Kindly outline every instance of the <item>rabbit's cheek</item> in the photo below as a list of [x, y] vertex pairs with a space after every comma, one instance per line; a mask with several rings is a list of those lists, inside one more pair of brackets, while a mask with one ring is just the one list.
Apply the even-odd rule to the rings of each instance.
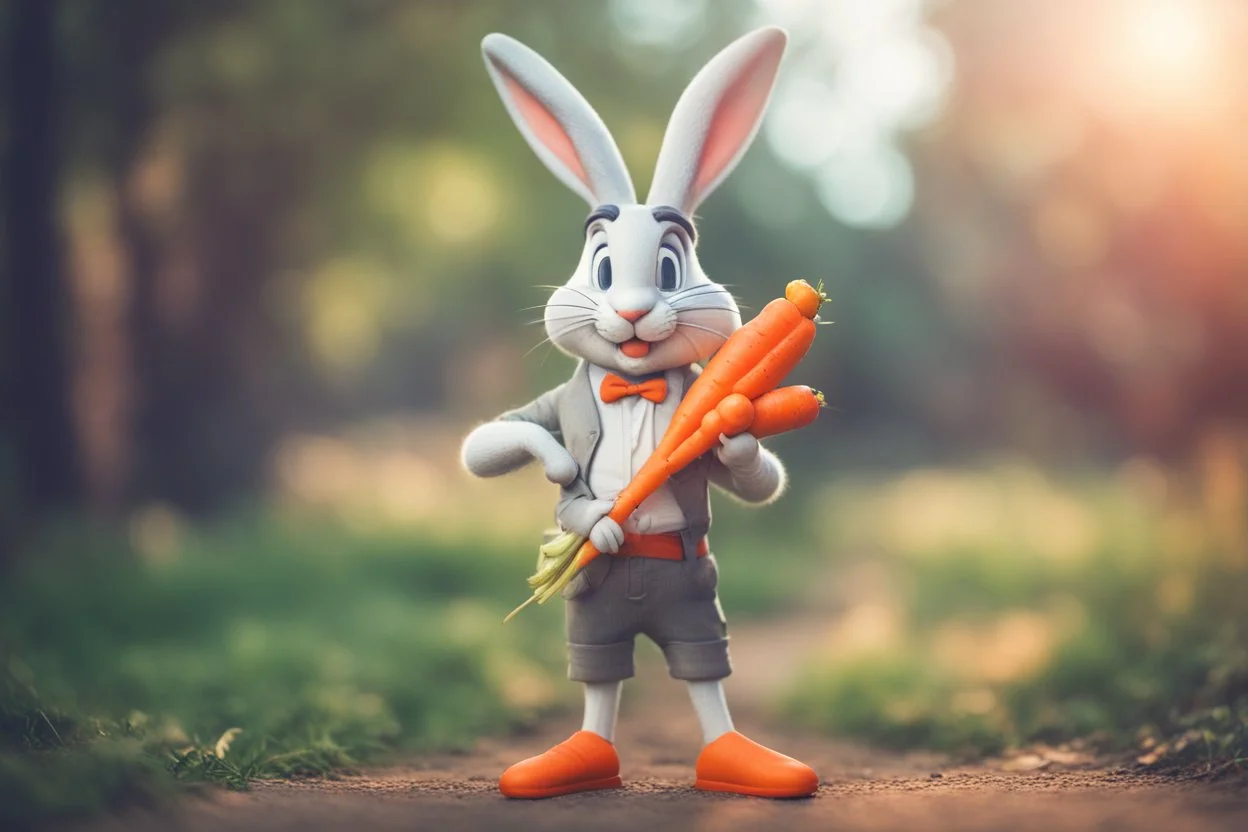
[[632, 324], [616, 315], [598, 315], [595, 321], [595, 328], [599, 335], [614, 344], [618, 344], [628, 340], [634, 336], [634, 328]]
[[669, 308], [663, 310], [657, 309], [637, 322], [635, 328], [637, 336], [645, 341], [656, 342], [665, 340], [672, 335], [676, 328], [676, 316], [674, 311]]

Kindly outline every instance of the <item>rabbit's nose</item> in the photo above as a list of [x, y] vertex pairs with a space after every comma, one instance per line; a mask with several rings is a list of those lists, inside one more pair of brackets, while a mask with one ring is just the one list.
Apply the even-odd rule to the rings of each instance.
[[647, 314], [651, 310], [645, 309], [640, 310], [624, 311], [617, 310], [618, 315], [631, 323], [635, 322]]

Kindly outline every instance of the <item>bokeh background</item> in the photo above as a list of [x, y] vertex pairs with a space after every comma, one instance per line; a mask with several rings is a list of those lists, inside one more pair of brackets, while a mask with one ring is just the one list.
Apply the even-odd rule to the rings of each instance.
[[1236, 0], [628, 0], [527, 2], [12, 0], [0, 6], [6, 67], [0, 346], [0, 783], [37, 806], [89, 805], [173, 774], [239, 785], [256, 776], [322, 771], [394, 749], [453, 745], [528, 722], [576, 700], [562, 676], [558, 611], [541, 608], [502, 631], [496, 620], [517, 601], [556, 493], [535, 471], [476, 483], [457, 466], [458, 441], [469, 427], [564, 380], [573, 363], [540, 343], [533, 309], [576, 263], [585, 207], [541, 166], [509, 122], [478, 57], [481, 36], [503, 30], [540, 50], [582, 90], [613, 131], [640, 188], [648, 182], [667, 117], [686, 81], [720, 47], [758, 23], [786, 25], [793, 37], [763, 131], [737, 171], [700, 211], [700, 261], [754, 310], [797, 276], [826, 283], [829, 321], [794, 379], [825, 390], [832, 406], [813, 427], [772, 443], [792, 468], [793, 489], [780, 504], [750, 512], [719, 500], [715, 534], [731, 621], [822, 605], [832, 612], [782, 709], [792, 721], [875, 742], [972, 754], [1077, 738], [1162, 759], [1184, 752], [1240, 760], [1248, 721], [1248, 6]]

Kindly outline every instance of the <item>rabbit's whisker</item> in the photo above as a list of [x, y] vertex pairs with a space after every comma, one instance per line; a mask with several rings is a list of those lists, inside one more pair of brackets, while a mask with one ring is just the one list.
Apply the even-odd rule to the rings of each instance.
[[545, 337], [530, 349], [522, 356], [522, 360], [527, 359], [531, 354], [544, 345], [551, 342], [551, 337]]
[[548, 303], [544, 304], [538, 304], [521, 308], [517, 311], [523, 312], [552, 307], [566, 307], [584, 309], [592, 311], [595, 307], [580, 304], [568, 303]]
[[526, 358], [546, 343], [553, 343], [553, 339], [557, 337], [561, 337], [581, 328], [593, 325], [594, 321], [590, 318], [581, 322], [572, 324], [566, 326], [556, 333], [552, 333], [540, 341], [523, 355], [522, 360]]
[[592, 320], [598, 317], [592, 312], [587, 314], [584, 311], [580, 312], [569, 312], [553, 313], [542, 318], [551, 321], [567, 321], [575, 319]]
[[676, 324], [678, 332], [680, 327], [686, 327], [707, 332], [716, 336], [724, 340], [727, 338], [721, 331], [687, 321], [677, 320]]
[[553, 343], [554, 337], [561, 337], [586, 326], [591, 326], [594, 322], [592, 320], [565, 327], [560, 332], [551, 334], [544, 338], [522, 356], [522, 360], [525, 359], [542, 346], [548, 343]]
[[568, 315], [554, 316], [550, 316], [526, 322], [526, 325], [534, 325], [549, 322], [553, 323], [558, 322], [591, 321], [595, 318], [591, 315], [573, 314]]
[[560, 335], [574, 330], [583, 326], [592, 325], [596, 322], [593, 319], [588, 317], [579, 322], [566, 325], [555, 335]]
[[722, 306], [686, 306], [673, 304], [672, 308], [679, 313], [680, 312], [712, 311], [727, 312], [731, 311], [728, 307]]
[[674, 332], [674, 334], [681, 336], [689, 345], [692, 350], [696, 353], [700, 351], [698, 347], [691, 337], [685, 332], [679, 329], [679, 326]]
[[693, 286], [677, 292], [672, 295], [674, 299], [697, 293], [705, 293], [722, 292], [726, 294], [731, 294], [725, 287], [719, 284], [707, 283]]
[[539, 285], [535, 288], [546, 289], [557, 291], [563, 288], [576, 293], [597, 306], [598, 300], [591, 295], [576, 287], [569, 285], [560, 286], [548, 285]]
[[[702, 286], [674, 295], [668, 299], [668, 303], [674, 306], [684, 301], [693, 300], [699, 298], [705, 298], [716, 295], [723, 294], [726, 298], [735, 302], [735, 298], [730, 292], [716, 287]], [[700, 289], [704, 291], [694, 291]]]
[[550, 338], [557, 338], [565, 336], [575, 331], [595, 324], [595, 320], [585, 320], [566, 325], [557, 332], [552, 332]]

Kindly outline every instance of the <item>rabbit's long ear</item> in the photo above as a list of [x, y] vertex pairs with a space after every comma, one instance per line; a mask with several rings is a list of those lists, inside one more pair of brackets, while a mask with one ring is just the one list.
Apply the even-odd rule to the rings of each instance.
[[635, 191], [620, 152], [602, 120], [570, 82], [536, 52], [513, 38], [493, 32], [483, 39], [482, 49], [487, 69], [511, 117], [536, 154], [557, 177], [591, 205], [636, 203]]
[[647, 204], [675, 206], [690, 215], [735, 166], [756, 133], [768, 100], [787, 41], [787, 34], [779, 27], [765, 27], [745, 35], [728, 46], [706, 64], [690, 83], [675, 106], [665, 134]]

